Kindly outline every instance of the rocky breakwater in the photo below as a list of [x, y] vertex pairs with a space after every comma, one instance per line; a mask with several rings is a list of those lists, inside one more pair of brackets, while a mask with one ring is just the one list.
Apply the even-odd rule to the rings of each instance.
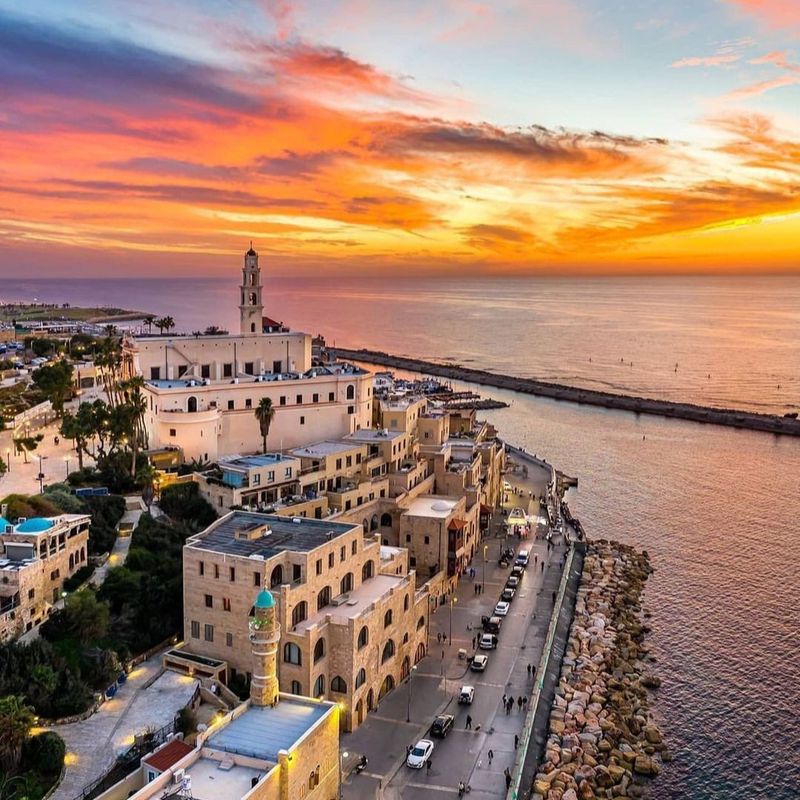
[[642, 797], [648, 780], [659, 773], [662, 762], [672, 759], [649, 712], [648, 690], [658, 687], [659, 679], [646, 670], [651, 660], [644, 639], [649, 629], [643, 620], [641, 594], [651, 570], [648, 555], [623, 544], [601, 540], [589, 543], [576, 600], [576, 608], [550, 716], [545, 753], [534, 780], [532, 796], [536, 800], [590, 800], [594, 798]]

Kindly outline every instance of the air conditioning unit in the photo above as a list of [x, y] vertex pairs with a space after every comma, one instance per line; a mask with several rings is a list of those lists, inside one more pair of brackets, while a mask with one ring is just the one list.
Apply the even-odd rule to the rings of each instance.
[[185, 776], [185, 769], [178, 769], [173, 773], [172, 780], [173, 784], [180, 784], [183, 780]]
[[347, 603], [350, 598], [350, 594], [346, 593], [338, 596], [330, 600], [330, 605], [338, 607]]

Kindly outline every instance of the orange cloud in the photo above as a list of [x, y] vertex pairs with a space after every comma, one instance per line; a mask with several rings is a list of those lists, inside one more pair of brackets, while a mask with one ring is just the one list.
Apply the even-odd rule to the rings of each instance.
[[761, 95], [773, 90], [800, 83], [800, 76], [796, 75], [784, 75], [776, 78], [757, 82], [737, 89], [727, 94], [726, 98], [732, 100], [738, 100]]
[[794, 0], [727, 0], [733, 5], [761, 19], [769, 26], [773, 28], [786, 28], [800, 26], [800, 5]]

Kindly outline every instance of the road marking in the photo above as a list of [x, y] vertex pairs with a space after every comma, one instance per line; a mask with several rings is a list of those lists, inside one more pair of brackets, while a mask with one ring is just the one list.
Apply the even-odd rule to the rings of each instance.
[[457, 788], [442, 785], [430, 784], [426, 784], [414, 782], [410, 782], [405, 785], [412, 788], [417, 788], [456, 794], [457, 792]]

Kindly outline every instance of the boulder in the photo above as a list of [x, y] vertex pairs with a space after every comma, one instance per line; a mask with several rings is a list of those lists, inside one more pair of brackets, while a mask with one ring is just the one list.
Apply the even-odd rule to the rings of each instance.
[[633, 769], [635, 773], [646, 776], [654, 776], [659, 774], [660, 770], [659, 766], [650, 756], [644, 755], [638, 755], [635, 760]]
[[651, 744], [661, 744], [662, 738], [658, 728], [653, 725], [647, 725], [644, 730], [644, 734], [647, 741]]

